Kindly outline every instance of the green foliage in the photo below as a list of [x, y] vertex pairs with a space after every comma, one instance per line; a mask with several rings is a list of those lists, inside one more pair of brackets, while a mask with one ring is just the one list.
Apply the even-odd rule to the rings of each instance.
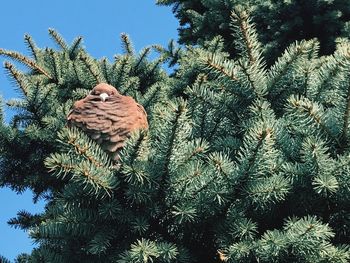
[[328, 225], [323, 224], [314, 217], [306, 217], [301, 219], [291, 218], [286, 220], [281, 230], [268, 230], [259, 239], [253, 240], [240, 237], [240, 241], [231, 245], [225, 250], [221, 252], [228, 262], [249, 262], [255, 258], [259, 258], [261, 262], [346, 262], [350, 259], [347, 247], [334, 248], [329, 242], [330, 238], [334, 237], [334, 233], [330, 229]]
[[199, 0], [158, 0], [157, 3], [161, 5], [171, 5], [173, 8], [173, 12], [180, 22], [179, 35], [181, 43], [188, 44], [201, 44], [205, 41], [213, 39], [217, 35], [222, 36], [225, 40], [225, 50], [229, 52], [232, 56], [236, 55], [237, 48], [234, 44], [237, 40], [236, 36], [232, 36], [230, 26], [230, 19], [231, 13], [237, 6], [242, 5], [251, 10], [253, 20], [256, 25], [259, 36], [259, 40], [263, 43], [268, 64], [271, 65], [280, 54], [291, 44], [296, 40], [317, 38], [320, 42], [321, 54], [331, 54], [335, 49], [335, 41], [338, 36], [349, 37], [350, 13], [348, 1], [344, 0], [334, 0], [330, 1], [322, 0], [288, 0], [284, 1], [270, 0]]
[[0, 262], [5, 263], [10, 263], [10, 261], [6, 258], [0, 255]]
[[56, 172], [55, 176], [59, 178], [65, 179], [69, 176], [68, 180], [72, 180], [86, 189], [90, 189], [90, 194], [96, 194], [103, 189], [108, 195], [108, 192], [116, 187], [117, 183], [116, 179], [112, 173], [113, 169], [112, 164], [107, 155], [99, 146], [99, 145], [89, 140], [87, 135], [81, 134], [79, 130], [75, 128], [68, 129], [64, 128], [58, 135], [58, 140], [61, 144], [63, 153], [59, 154], [57, 153], [53, 154], [45, 160], [45, 166], [51, 171]]
[[[178, 49], [171, 43], [167, 49], [156, 46], [146, 47], [137, 55], [127, 35], [121, 35], [125, 53], [116, 56], [112, 64], [106, 59], [94, 60], [79, 45], [80, 37], [69, 47], [55, 31], [49, 31], [60, 50], [36, 48], [28, 35], [26, 39], [36, 56], [31, 60], [15, 52], [1, 51], [3, 55], [12, 57], [28, 66], [31, 70], [23, 73], [7, 62], [8, 72], [18, 87], [22, 98], [8, 103], [19, 110], [9, 125], [3, 122], [0, 127], [1, 183], [19, 190], [29, 187], [38, 195], [46, 194], [48, 203], [43, 214], [31, 215], [23, 210], [8, 223], [28, 231], [32, 239], [40, 245], [29, 255], [21, 255], [22, 262], [164, 262], [328, 262], [348, 262], [350, 258], [350, 214], [349, 210], [350, 192], [349, 130], [350, 94], [348, 73], [350, 69], [350, 41], [340, 38], [334, 55], [318, 56], [319, 43], [314, 39], [292, 43], [271, 67], [267, 68], [255, 28], [244, 8], [235, 8], [229, 20], [230, 32], [234, 35], [237, 53], [233, 60], [226, 51], [225, 39], [218, 36], [199, 45]], [[78, 129], [65, 127], [66, 116], [73, 101], [84, 97], [90, 88], [102, 80], [116, 86], [121, 93], [131, 95], [144, 106], [148, 114], [149, 130], [136, 132], [131, 135], [120, 154], [120, 161], [114, 162], [88, 136]], [[164, 62], [177, 63], [177, 67], [169, 77], [160, 67]], [[154, 48], [160, 57], [151, 62], [147, 56]]]

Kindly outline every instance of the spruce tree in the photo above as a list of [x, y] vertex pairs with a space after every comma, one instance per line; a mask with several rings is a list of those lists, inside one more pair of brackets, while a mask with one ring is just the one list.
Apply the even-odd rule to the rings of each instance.
[[[319, 42], [314, 39], [291, 44], [269, 69], [262, 56], [263, 51], [253, 24], [245, 10], [237, 8], [231, 13], [230, 24], [237, 53], [234, 59], [225, 48], [225, 39], [218, 36], [199, 45], [177, 48], [172, 41], [167, 48], [151, 46], [136, 54], [127, 35], [122, 37], [125, 53], [116, 56], [114, 61], [93, 59], [81, 46], [81, 37], [68, 46], [55, 30], [49, 32], [60, 49], [39, 49], [28, 35], [25, 39], [32, 52], [32, 58], [10, 51], [0, 50], [0, 54], [7, 56], [29, 67], [29, 72], [18, 71], [10, 62], [4, 65], [20, 90], [22, 98], [7, 103], [19, 110], [9, 125], [2, 121], [0, 142], [1, 160], [1, 183], [19, 191], [28, 187], [34, 190], [37, 197], [46, 196], [47, 204], [44, 213], [33, 215], [23, 211], [9, 223], [27, 231], [39, 245], [30, 255], [20, 255], [17, 262], [221, 262], [348, 262], [350, 258], [349, 240], [350, 234], [350, 187], [349, 136], [350, 94], [348, 73], [350, 68], [350, 41], [341, 38], [333, 55], [319, 56]], [[147, 132], [135, 132], [127, 142], [117, 163], [113, 162], [100, 147], [79, 129], [66, 127], [66, 116], [73, 101], [82, 98], [95, 84], [106, 81], [118, 88], [121, 93], [133, 96], [148, 112], [150, 128]], [[170, 76], [160, 67], [164, 61], [177, 66]], [[159, 52], [159, 58], [153, 61], [146, 56], [153, 49]], [[28, 150], [16, 155], [15, 145]]]
[[158, 0], [157, 3], [161, 5], [172, 5], [174, 13], [180, 22], [179, 35], [180, 42], [186, 44], [194, 44], [213, 39], [218, 34], [224, 38], [225, 48], [234, 58], [238, 51], [234, 43], [234, 36], [230, 27], [230, 18], [232, 10], [238, 5], [242, 5], [251, 10], [253, 20], [259, 34], [258, 38], [264, 45], [264, 55], [269, 66], [273, 64], [283, 51], [296, 40], [318, 38], [320, 45], [320, 53], [327, 56], [335, 51], [335, 41], [337, 37], [349, 37], [350, 9], [348, 0], [334, 0], [330, 1], [324, 0], [288, 0], [284, 1], [278, 0]]

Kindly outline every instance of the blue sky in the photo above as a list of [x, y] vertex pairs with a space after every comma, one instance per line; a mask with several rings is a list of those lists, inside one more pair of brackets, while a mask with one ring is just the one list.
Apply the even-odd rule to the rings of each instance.
[[[114, 54], [121, 52], [120, 32], [129, 34], [137, 51], [150, 44], [157, 44], [166, 45], [170, 39], [176, 39], [178, 23], [171, 12], [171, 8], [156, 6], [154, 0], [130, 0], [126, 1], [108, 0], [99, 1], [95, 0], [53, 1], [34, 0], [30, 1], [12, 0], [1, 2], [0, 27], [0, 48], [19, 51], [24, 54], [28, 54], [23, 40], [24, 33], [31, 35], [39, 47], [55, 47], [48, 34], [48, 28], [55, 28], [69, 43], [77, 36], [83, 36], [85, 46], [91, 55], [97, 58], [104, 57], [112, 58]], [[40, 202], [36, 204], [32, 204], [32, 196], [29, 190], [20, 196], [6, 188], [0, 188], [0, 254], [12, 260], [21, 252], [30, 252], [33, 246], [32, 242], [23, 231], [9, 227], [6, 223], [10, 218], [15, 217], [17, 212], [22, 209], [32, 212], [39, 212], [43, 210], [44, 203]], [[6, 99], [19, 97], [3, 68], [0, 72], [0, 95]], [[4, 63], [4, 58], [0, 58], [0, 63]]]

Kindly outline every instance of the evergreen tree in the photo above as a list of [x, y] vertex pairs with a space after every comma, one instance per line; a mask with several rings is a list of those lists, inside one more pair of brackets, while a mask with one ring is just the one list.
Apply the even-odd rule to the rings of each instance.
[[[225, 41], [220, 35], [199, 45], [178, 49], [172, 42], [167, 49], [158, 46], [148, 47], [136, 55], [127, 36], [122, 37], [125, 53], [116, 56], [114, 62], [92, 59], [80, 45], [81, 37], [68, 46], [55, 31], [49, 31], [60, 49], [41, 49], [36, 47], [30, 37], [25, 38], [32, 52], [33, 59], [4, 49], [0, 53], [29, 66], [30, 72], [19, 71], [10, 63], [4, 64], [19, 89], [23, 98], [7, 104], [20, 109], [9, 125], [2, 121], [0, 145], [2, 163], [1, 183], [19, 191], [27, 187], [32, 188], [38, 197], [45, 195], [48, 201], [43, 214], [32, 215], [23, 211], [9, 223], [26, 230], [39, 245], [30, 255], [21, 254], [17, 262], [221, 262], [348, 262], [350, 258], [349, 238], [350, 234], [350, 182], [349, 141], [350, 89], [348, 73], [350, 68], [350, 42], [345, 39], [339, 40], [334, 55], [318, 56], [319, 44], [315, 39], [297, 42], [289, 46], [274, 64], [268, 70], [255, 29], [247, 13], [242, 9], [234, 9], [229, 22], [238, 56], [233, 59], [225, 48]], [[144, 106], [149, 116], [149, 131], [133, 133], [123, 149], [118, 163], [113, 163], [95, 142], [78, 129], [65, 127], [65, 118], [73, 101], [84, 97], [91, 87], [100, 82], [110, 83], [119, 89], [121, 93], [131, 95]], [[177, 64], [177, 68], [169, 77], [160, 66], [166, 61]], [[155, 61], [150, 61], [146, 56], [154, 48], [161, 54]], [[16, 155], [15, 144], [29, 151]]]
[[252, 13], [252, 18], [257, 28], [259, 35], [259, 39], [264, 45], [264, 54], [270, 66], [285, 49], [296, 40], [318, 38], [320, 45], [320, 53], [329, 55], [335, 51], [335, 39], [340, 36], [349, 37], [350, 6], [347, 0], [310, 0], [306, 1], [302, 0], [216, 0], [158, 0], [157, 3], [163, 5], [172, 5], [174, 13], [179, 20], [180, 24], [179, 32], [180, 42], [186, 44], [199, 44], [206, 40], [211, 40], [218, 34], [224, 38], [225, 48], [232, 56], [236, 55], [238, 51], [233, 43], [235, 39], [230, 28], [230, 18], [232, 10], [238, 5], [243, 5], [250, 8]]

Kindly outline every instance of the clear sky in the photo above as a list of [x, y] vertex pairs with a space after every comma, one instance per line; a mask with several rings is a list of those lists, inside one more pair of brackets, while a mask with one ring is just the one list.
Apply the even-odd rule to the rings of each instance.
[[[96, 58], [105, 57], [112, 58], [114, 54], [121, 52], [120, 33], [124, 32], [129, 34], [137, 50], [150, 44], [157, 44], [166, 45], [170, 39], [176, 39], [178, 23], [171, 12], [171, 8], [156, 6], [154, 0], [129, 0], [125, 1], [117, 0], [66, 0], [54, 1], [34, 0], [29, 1], [13, 0], [1, 2], [0, 23], [0, 48], [18, 51], [28, 55], [23, 39], [25, 33], [31, 35], [39, 47], [55, 46], [48, 34], [48, 28], [55, 28], [69, 43], [77, 36], [83, 36], [85, 46], [89, 53]], [[45, 206], [42, 201], [36, 204], [32, 204], [32, 196], [29, 190], [20, 196], [6, 188], [0, 188], [0, 254], [12, 260], [21, 252], [30, 252], [34, 245], [23, 231], [9, 227], [6, 222], [20, 210], [26, 210], [30, 212], [41, 212]], [[6, 75], [3, 66], [0, 72], [0, 95], [6, 99], [18, 97], [15, 88]], [[0, 63], [3, 64], [4, 58], [0, 58]]]

